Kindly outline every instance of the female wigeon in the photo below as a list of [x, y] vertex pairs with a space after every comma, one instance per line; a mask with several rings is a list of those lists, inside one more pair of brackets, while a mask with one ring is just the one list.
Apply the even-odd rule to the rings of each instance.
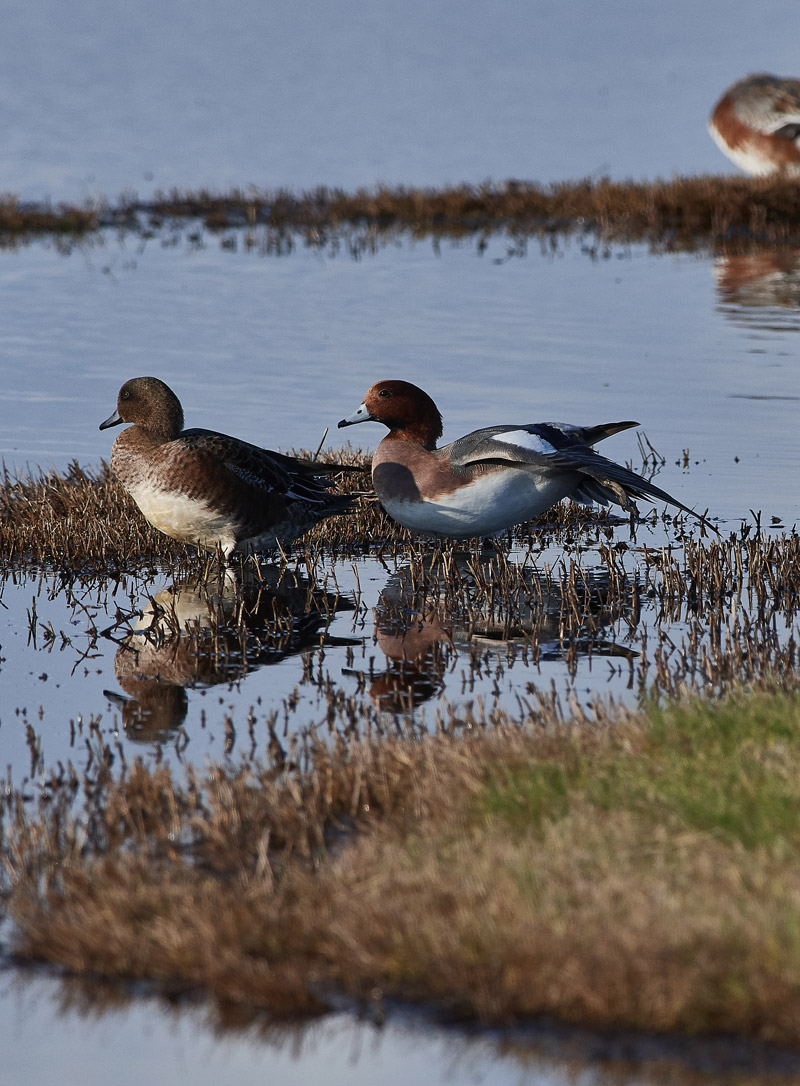
[[420, 533], [459, 538], [491, 536], [540, 514], [565, 497], [581, 502], [615, 503], [627, 511], [635, 511], [632, 496], [660, 500], [692, 513], [686, 506], [637, 474], [599, 455], [590, 445], [638, 423], [629, 421], [585, 427], [552, 423], [496, 426], [480, 429], [438, 449], [435, 444], [442, 434], [442, 418], [433, 400], [417, 386], [401, 380], [384, 380], [372, 385], [355, 414], [339, 422], [339, 427], [370, 421], [382, 422], [390, 431], [377, 448], [372, 459], [372, 479], [377, 496], [387, 513], [402, 525]]
[[779, 171], [791, 177], [800, 175], [800, 80], [764, 74], [754, 74], [740, 80], [728, 88], [713, 110], [709, 123], [710, 133], [721, 150], [743, 171], [752, 175], [765, 175]]
[[177, 397], [165, 383], [155, 377], [140, 377], [127, 381], [119, 392], [116, 411], [100, 425], [100, 430], [126, 422], [134, 423], [113, 442], [111, 471], [130, 494], [149, 523], [170, 537], [212, 551], [219, 545], [227, 558], [235, 551], [251, 552], [274, 549], [280, 541], [290, 542], [327, 516], [346, 512], [353, 502], [350, 496], [329, 493], [330, 482], [321, 476], [332, 469], [270, 451], [229, 436], [204, 429], [183, 429], [183, 410]]

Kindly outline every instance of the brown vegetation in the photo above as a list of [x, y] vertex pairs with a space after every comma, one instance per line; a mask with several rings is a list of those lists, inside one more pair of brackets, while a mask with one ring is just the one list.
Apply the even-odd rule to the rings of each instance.
[[[537, 669], [543, 655], [557, 653], [573, 677], [582, 656], [608, 657], [608, 668], [624, 676], [629, 689], [680, 697], [688, 687], [723, 693], [739, 682], [792, 673], [798, 664], [796, 640], [779, 632], [794, 619], [800, 605], [800, 538], [796, 533], [766, 534], [757, 524], [714, 540], [684, 536], [683, 529], [697, 530], [690, 518], [661, 516], [678, 549], [650, 547], [651, 532], [620, 520], [572, 503], [561, 504], [486, 550], [419, 542], [385, 515], [375, 501], [365, 496], [354, 514], [326, 520], [287, 550], [289, 576], [280, 584], [266, 583], [255, 565], [254, 600], [223, 601], [214, 588], [217, 559], [177, 543], [150, 527], [104, 466], [95, 474], [73, 465], [66, 473], [4, 481], [0, 488], [0, 573], [42, 568], [58, 572], [65, 586], [74, 578], [98, 573], [114, 577], [155, 567], [172, 575], [174, 594], [198, 583], [200, 613], [220, 617], [194, 641], [185, 634], [177, 654], [189, 665], [197, 648], [196, 677], [204, 667], [217, 671], [231, 644], [241, 665], [258, 664], [310, 631], [312, 615], [332, 615], [339, 606], [326, 599], [327, 592], [340, 599], [339, 585], [325, 570], [325, 563], [368, 554], [382, 562], [393, 579], [376, 610], [376, 641], [387, 657], [387, 669], [363, 678], [368, 691], [383, 709], [410, 707], [438, 692], [452, 642], [467, 648], [470, 675], [504, 666], [491, 658], [492, 648], [502, 642], [509, 667], [517, 655]], [[303, 632], [292, 618], [284, 631], [279, 616], [296, 604], [283, 596], [300, 590]], [[363, 454], [346, 448], [326, 456], [351, 467], [367, 464]], [[153, 648], [159, 651], [179, 632], [159, 622]], [[357, 470], [341, 476], [341, 487], [361, 490], [366, 477]], [[278, 623], [264, 648], [264, 623]], [[559, 548], [557, 559], [539, 557], [554, 543]], [[300, 585], [317, 581], [322, 590], [318, 597]], [[44, 639], [57, 638], [57, 630], [41, 629]], [[87, 632], [93, 644], [100, 631], [93, 626]], [[641, 636], [643, 613], [651, 636]], [[512, 544], [517, 553], [510, 561], [505, 555]], [[408, 631], [408, 615], [414, 615], [414, 630]], [[584, 564], [587, 544], [592, 565]]]
[[[97, 470], [87, 470], [73, 462], [64, 474], [54, 471], [36, 476], [13, 476], [6, 470], [0, 480], [0, 572], [23, 566], [43, 566], [69, 573], [94, 569], [110, 573], [140, 567], [142, 562], [169, 564], [179, 568], [196, 564], [193, 548], [185, 547], [152, 528], [145, 520], [133, 502], [113, 477], [105, 463]], [[363, 477], [360, 471], [344, 473], [339, 484], [342, 490], [358, 490]], [[338, 461], [349, 467], [368, 465], [363, 454], [342, 451]], [[347, 537], [362, 525], [359, 517], [342, 518], [341, 532]], [[330, 533], [332, 543], [336, 536], [329, 520], [321, 530]], [[319, 460], [329, 462], [333, 457], [323, 454]]]
[[84, 236], [98, 227], [97, 211], [89, 207], [80, 208], [63, 205], [56, 207], [20, 202], [18, 198], [13, 196], [0, 196], [0, 237], [12, 244], [15, 239], [36, 236], [53, 236], [57, 237]]
[[92, 771], [82, 776], [70, 767], [46, 778], [37, 802], [10, 787], [2, 798], [5, 879], [17, 957], [55, 962], [71, 971], [109, 977], [148, 978], [173, 993], [205, 988], [221, 999], [265, 1008], [277, 1017], [321, 1011], [336, 991], [365, 1002], [393, 998], [430, 1003], [455, 1016], [498, 1022], [545, 1014], [586, 1025], [695, 1033], [725, 1030], [792, 1045], [798, 1043], [800, 956], [800, 791], [800, 714], [796, 697], [768, 693], [715, 703], [686, 703], [644, 715], [561, 717], [556, 711], [539, 719], [450, 715], [445, 734], [415, 742], [350, 740], [296, 746], [289, 759], [188, 771], [184, 780], [138, 761], [113, 778], [108, 753], [98, 748]]
[[129, 201], [115, 206], [54, 209], [22, 204], [14, 197], [0, 201], [0, 235], [10, 243], [27, 236], [82, 235], [110, 226], [149, 237], [169, 229], [180, 221], [199, 223], [214, 231], [266, 229], [268, 237], [258, 240], [253, 234], [246, 242], [278, 253], [292, 247], [294, 236], [316, 247], [342, 243], [359, 253], [381, 236], [401, 232], [414, 236], [486, 237], [499, 231], [519, 239], [593, 233], [608, 242], [646, 241], [662, 247], [693, 249], [702, 244], [786, 243], [800, 238], [800, 219], [796, 183], [778, 177], [756, 178], [701, 176], [649, 182], [586, 180], [542, 185], [525, 181], [454, 186], [441, 189], [381, 188], [350, 193], [322, 188], [308, 193], [237, 191], [226, 194], [179, 192], [160, 194], [149, 201]]
[[165, 560], [177, 546], [152, 529], [137, 512], [132, 502], [111, 476], [105, 464], [96, 472], [85, 470], [74, 461], [65, 473], [53, 472], [38, 476], [12, 477], [6, 470], [0, 486], [0, 551], [4, 571], [26, 565], [39, 565], [71, 572], [98, 567], [110, 571], [127, 567], [136, 559]]
[[[64, 474], [54, 471], [37, 476], [12, 476], [7, 470], [0, 480], [0, 573], [21, 566], [44, 566], [68, 573], [91, 569], [112, 572], [140, 567], [142, 562], [165, 563], [179, 568], [198, 564], [193, 550], [152, 529], [104, 464], [97, 470], [84, 469], [74, 462]], [[323, 546], [328, 554], [346, 551], [349, 555], [387, 548], [389, 552], [410, 540], [411, 535], [386, 516], [369, 494], [369, 456], [349, 447], [320, 454], [320, 462], [341, 464], [348, 469], [336, 481], [341, 492], [367, 491], [355, 513], [327, 519], [304, 536], [304, 544], [313, 551]], [[583, 525], [594, 515], [584, 507], [566, 504], [548, 512], [537, 523], [563, 529]], [[295, 454], [307, 460], [311, 455], [303, 449]], [[600, 522], [610, 518], [600, 515]]]

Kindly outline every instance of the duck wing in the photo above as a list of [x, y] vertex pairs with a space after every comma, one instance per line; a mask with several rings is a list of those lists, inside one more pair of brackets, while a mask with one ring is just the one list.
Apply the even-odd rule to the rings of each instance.
[[693, 515], [706, 527], [718, 531], [705, 518], [645, 478], [597, 453], [584, 438], [597, 441], [637, 424], [627, 422], [589, 427], [579, 427], [550, 423], [492, 427], [476, 431], [438, 450], [436, 454], [449, 456], [454, 470], [467, 473], [501, 465], [528, 470], [575, 473], [581, 478], [570, 496], [579, 501], [617, 504], [626, 511], [635, 511], [634, 498], [665, 502]]
[[222, 464], [239, 479], [265, 494], [280, 494], [287, 498], [315, 504], [323, 504], [331, 500], [328, 490], [335, 484], [314, 470], [311, 462], [298, 460], [289, 456], [271, 451], [227, 435], [202, 429], [187, 429], [179, 436], [184, 447], [189, 447], [198, 454]]
[[586, 426], [558, 423], [543, 423], [495, 426], [478, 429], [436, 451], [435, 455], [449, 458], [455, 471], [474, 467], [484, 460], [494, 463], [499, 459], [505, 461], [545, 465], [546, 459], [556, 452], [579, 446], [587, 448], [593, 444], [623, 430], [639, 425], [632, 421]]
[[550, 458], [552, 465], [579, 472], [583, 477], [572, 497], [578, 500], [596, 501], [602, 504], [615, 503], [627, 511], [635, 511], [635, 505], [630, 499], [635, 498], [664, 502], [692, 515], [708, 528], [716, 532], [716, 528], [701, 515], [655, 484], [627, 468], [608, 459], [587, 446], [576, 445], [571, 448], [559, 451]]
[[641, 425], [635, 421], [623, 421], [612, 423], [599, 424], [588, 426], [582, 426], [565, 423], [534, 424], [534, 430], [537, 426], [546, 426], [550, 431], [555, 430], [559, 431], [564, 435], [591, 446], [620, 432]]

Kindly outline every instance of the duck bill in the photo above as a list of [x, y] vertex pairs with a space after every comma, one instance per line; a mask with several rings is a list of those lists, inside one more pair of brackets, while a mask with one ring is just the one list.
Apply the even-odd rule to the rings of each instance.
[[99, 429], [101, 430], [122, 424], [124, 420], [121, 417], [117, 409], [113, 414], [99, 425]]
[[368, 409], [363, 401], [356, 412], [350, 416], [339, 421], [337, 428], [341, 428], [363, 422], [370, 421], [375, 421]]

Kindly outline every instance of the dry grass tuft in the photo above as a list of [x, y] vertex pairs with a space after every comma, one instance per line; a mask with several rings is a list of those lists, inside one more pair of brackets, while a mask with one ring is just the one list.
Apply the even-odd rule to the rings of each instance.
[[94, 209], [86, 207], [81, 208], [62, 204], [57, 207], [30, 203], [21, 203], [16, 196], [0, 195], [0, 246], [13, 245], [17, 240], [40, 236], [53, 236], [57, 238], [78, 238], [98, 229], [98, 215]]
[[457, 1016], [495, 1023], [545, 1014], [584, 1025], [693, 1033], [724, 1031], [796, 1046], [800, 997], [800, 704], [795, 695], [770, 692], [711, 702], [691, 701], [645, 715], [564, 717], [449, 720], [464, 737], [430, 736], [418, 742], [346, 740], [297, 748], [288, 762], [216, 766], [177, 781], [168, 769], [134, 764], [115, 780], [100, 756], [90, 781], [72, 771], [50, 779], [34, 804], [12, 787], [3, 796], [3, 859], [15, 955], [109, 977], [148, 978], [171, 992], [203, 988], [222, 998], [264, 1007], [277, 1016], [316, 1012], [334, 991], [364, 1000], [381, 996], [433, 1004]]
[[[74, 461], [64, 473], [53, 471], [36, 476], [11, 476], [6, 469], [0, 482], [0, 574], [21, 566], [42, 566], [68, 572], [95, 570], [113, 573], [138, 567], [144, 562], [173, 565], [182, 568], [196, 564], [194, 549], [178, 543], [152, 528], [145, 520], [133, 501], [113, 477], [106, 462], [96, 471], [84, 469]], [[338, 518], [344, 522], [337, 535], [331, 529], [332, 541], [352, 539], [359, 530], [364, 530], [369, 522], [358, 516]], [[361, 490], [368, 475], [355, 471], [341, 475], [338, 486], [343, 491]], [[344, 450], [337, 462], [352, 468], [368, 467], [369, 459], [359, 452]], [[318, 457], [321, 462], [330, 463], [335, 457], [329, 452]], [[325, 541], [325, 525], [313, 538]], [[307, 450], [297, 454], [309, 459]]]

